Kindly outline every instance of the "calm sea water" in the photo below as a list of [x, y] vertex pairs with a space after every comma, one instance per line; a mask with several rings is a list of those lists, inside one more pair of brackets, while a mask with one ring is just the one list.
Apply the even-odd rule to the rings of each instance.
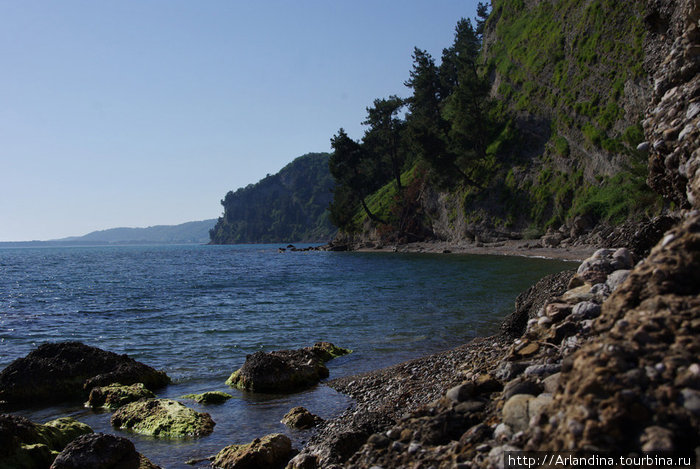
[[353, 354], [328, 362], [331, 378], [374, 369], [464, 343], [473, 337], [493, 333], [504, 316], [511, 312], [516, 295], [544, 275], [574, 267], [571, 263], [518, 257], [381, 253], [277, 252], [277, 245], [243, 245], [235, 246], [125, 246], [0, 249], [0, 369], [44, 342], [74, 340], [124, 354], [169, 373], [174, 383], [159, 393], [159, 397], [177, 397], [187, 393], [221, 389], [235, 396], [223, 405], [202, 407], [184, 400], [187, 405], [209, 412], [217, 423], [214, 433], [208, 437], [178, 441], [159, 440], [116, 431], [109, 426], [110, 413], [97, 413], [80, 407], [66, 406], [19, 412], [38, 422], [68, 415], [90, 424], [94, 430], [126, 435], [154, 462], [168, 468], [186, 467], [185, 460], [209, 456], [228, 444], [243, 443], [273, 431], [287, 433], [299, 447], [309, 436], [308, 432], [289, 432], [278, 420], [293, 406], [302, 405], [325, 418], [338, 415], [351, 401], [322, 384], [308, 391], [287, 396], [249, 394], [228, 388], [223, 382], [254, 351], [304, 347], [322, 339], [354, 350]]

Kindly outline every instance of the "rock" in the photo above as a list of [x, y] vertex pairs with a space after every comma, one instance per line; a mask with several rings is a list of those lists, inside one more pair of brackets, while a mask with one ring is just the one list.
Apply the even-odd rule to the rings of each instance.
[[536, 397], [528, 394], [516, 394], [509, 398], [504, 405], [502, 411], [502, 421], [516, 432], [528, 429], [529, 423], [528, 406], [530, 401]]
[[111, 425], [120, 429], [127, 429], [141, 434], [167, 438], [178, 438], [190, 436], [202, 436], [210, 434], [213, 430], [215, 423], [208, 413], [200, 413], [193, 410], [176, 401], [168, 399], [146, 399], [130, 403], [118, 409], [111, 418]]
[[488, 374], [482, 374], [476, 379], [475, 383], [476, 387], [475, 392], [477, 394], [487, 394], [501, 391], [503, 387], [502, 383]]
[[554, 322], [560, 322], [569, 315], [572, 311], [572, 306], [567, 303], [562, 303], [557, 302], [548, 304], [545, 308], [545, 313], [546, 317], [550, 318]]
[[494, 430], [493, 436], [496, 440], [500, 442], [504, 442], [509, 441], [513, 434], [511, 427], [504, 423], [499, 423]]
[[546, 393], [542, 393], [534, 399], [530, 400], [528, 404], [528, 415], [530, 420], [531, 420], [539, 415], [547, 405], [551, 403], [553, 399], [551, 394]]
[[682, 399], [683, 407], [692, 413], [692, 414], [700, 416], [700, 391], [692, 389], [686, 388], [681, 390]]
[[544, 390], [546, 393], [553, 394], [557, 389], [561, 380], [561, 373], [557, 372], [543, 379]]
[[577, 333], [579, 327], [574, 323], [570, 321], [567, 321], [562, 323], [554, 328], [552, 330], [548, 336], [548, 341], [553, 344], [557, 345], [561, 343], [564, 339]]
[[524, 377], [538, 377], [540, 378], [548, 376], [558, 372], [562, 369], [560, 364], [535, 364], [537, 365], [532, 365], [526, 368], [523, 374]]
[[106, 386], [96, 387], [91, 390], [89, 395], [88, 402], [85, 403], [86, 407], [97, 408], [116, 409], [128, 403], [137, 401], [143, 398], [155, 398], [155, 395], [141, 383], [137, 383], [130, 386], [124, 386], [118, 383]]
[[585, 301], [576, 304], [573, 308], [570, 317], [571, 320], [575, 321], [579, 321], [587, 319], [592, 319], [597, 317], [601, 314], [601, 309], [600, 305], [594, 302], [589, 301]]
[[608, 275], [606, 280], [606, 284], [611, 293], [615, 291], [627, 278], [629, 276], [630, 270], [617, 270]]
[[283, 434], [271, 434], [261, 438], [257, 438], [250, 443], [242, 445], [231, 445], [224, 448], [215, 456], [212, 462], [212, 467], [223, 469], [244, 469], [281, 468], [288, 462], [292, 454], [291, 440]]
[[543, 389], [542, 386], [532, 379], [528, 379], [523, 377], [518, 377], [506, 384], [506, 385], [503, 391], [503, 398], [507, 400], [513, 396], [519, 394], [524, 394], [537, 395], [541, 393]]
[[632, 253], [626, 248], [619, 248], [612, 254], [613, 266], [614, 270], [627, 270], [631, 269], [634, 265], [634, 261]]
[[127, 385], [140, 382], [150, 389], [155, 389], [167, 385], [170, 380], [166, 374], [134, 360], [125, 355], [120, 355], [76, 342], [43, 344], [23, 358], [16, 359], [0, 373], [0, 402], [4, 401], [4, 409], [14, 409], [32, 406], [54, 404], [70, 400], [85, 400], [93, 386], [104, 386], [117, 382]]
[[515, 305], [515, 311], [505, 319], [501, 326], [501, 330], [510, 337], [519, 337], [524, 333], [528, 319], [537, 317], [537, 312], [554, 298], [566, 292], [568, 283], [574, 275], [574, 271], [566, 271], [544, 277], [531, 287], [516, 298]]
[[160, 469], [137, 452], [132, 442], [125, 438], [107, 434], [97, 433], [78, 437], [65, 447], [52, 464], [50, 469]]
[[210, 391], [199, 394], [189, 394], [181, 396], [184, 399], [194, 399], [197, 403], [205, 405], [214, 404], [220, 404], [225, 402], [233, 397], [233, 396], [227, 393], [219, 391]]
[[461, 402], [454, 407], [455, 411], [462, 414], [469, 414], [480, 411], [484, 408], [486, 404], [484, 402], [475, 400], [471, 400], [469, 401]]
[[42, 425], [37, 425], [37, 429], [41, 435], [45, 438], [51, 448], [62, 448], [79, 436], [92, 433], [93, 431], [89, 426], [70, 417], [63, 417], [47, 422]]
[[313, 414], [303, 407], [299, 406], [291, 409], [283, 418], [281, 422], [289, 427], [297, 429], [306, 429], [314, 427], [323, 421], [319, 416]]
[[226, 384], [243, 390], [255, 392], [278, 392], [285, 393], [294, 392], [314, 385], [324, 378], [328, 377], [329, 371], [323, 363], [333, 358], [351, 352], [347, 349], [343, 349], [326, 342], [322, 342], [313, 346], [297, 350], [291, 350], [275, 351], [267, 353], [261, 351], [247, 356], [244, 365], [230, 376]]
[[352, 350], [340, 347], [337, 346], [329, 342], [316, 342], [311, 350], [325, 362], [338, 357], [352, 353]]
[[465, 401], [474, 396], [476, 392], [476, 385], [472, 382], [467, 382], [456, 386], [448, 390], [446, 394], [447, 398], [454, 402], [460, 402]]
[[90, 427], [67, 417], [51, 421], [43, 425], [34, 423], [23, 417], [6, 414], [0, 414], [0, 465], [3, 469], [18, 468], [46, 468], [50, 466], [58, 452], [62, 450], [70, 441], [79, 436], [88, 433], [93, 433]]
[[582, 301], [589, 301], [593, 299], [593, 295], [591, 292], [591, 285], [582, 285], [584, 286], [577, 287], [571, 290], [566, 291], [561, 297], [563, 301], [570, 304], [574, 304], [578, 303]]
[[651, 452], [663, 452], [670, 453], [674, 451], [673, 438], [673, 433], [668, 429], [658, 426], [648, 426], [644, 431], [640, 439], [641, 447], [642, 451]]
[[522, 373], [527, 366], [526, 364], [520, 362], [502, 361], [493, 373], [495, 378], [505, 382], [513, 380], [517, 376]]

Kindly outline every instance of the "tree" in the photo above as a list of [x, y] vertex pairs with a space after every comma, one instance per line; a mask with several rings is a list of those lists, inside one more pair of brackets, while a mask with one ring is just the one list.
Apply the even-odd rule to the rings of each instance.
[[387, 163], [398, 190], [402, 191], [401, 176], [405, 160], [405, 153], [401, 147], [402, 134], [406, 124], [397, 116], [406, 103], [399, 97], [393, 95], [386, 99], [375, 99], [372, 107], [367, 109], [367, 118], [362, 124], [370, 126], [363, 138], [363, 146], [367, 152], [372, 153], [377, 160]]
[[[341, 209], [353, 212], [347, 204], [355, 200], [359, 201], [364, 211], [371, 220], [380, 223], [387, 223], [371, 212], [366, 203], [366, 197], [377, 189], [381, 184], [378, 174], [380, 173], [378, 165], [379, 161], [366, 152], [362, 145], [349, 137], [342, 127], [337, 134], [331, 139], [331, 145], [334, 150], [329, 160], [329, 169], [338, 186], [342, 186], [348, 189], [337, 189], [335, 193], [343, 197], [337, 202], [344, 205], [331, 207], [331, 212], [336, 220], [340, 219], [339, 210]], [[335, 198], [332, 204], [336, 204]]]
[[485, 3], [479, 2], [477, 6], [476, 28], [475, 31], [481, 41], [485, 30], [485, 24], [488, 18], [490, 13], [489, 8], [490, 10], [489, 2]]
[[453, 89], [446, 99], [442, 112], [443, 117], [451, 124], [448, 133], [448, 152], [455, 156], [454, 165], [468, 184], [478, 186], [475, 176], [479, 166], [486, 158], [486, 148], [492, 128], [488, 117], [490, 84], [486, 78], [480, 74], [478, 60], [480, 51], [481, 41], [470, 20], [464, 18], [458, 22], [455, 33], [455, 40], [452, 46], [443, 52], [443, 60], [447, 59], [448, 66], [443, 71], [442, 79]]

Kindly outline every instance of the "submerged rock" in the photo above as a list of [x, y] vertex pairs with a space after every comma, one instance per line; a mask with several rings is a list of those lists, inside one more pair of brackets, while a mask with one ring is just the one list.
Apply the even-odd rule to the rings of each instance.
[[310, 412], [305, 408], [300, 406], [291, 409], [283, 418], [280, 422], [291, 428], [298, 429], [306, 429], [314, 427], [323, 421], [320, 417]]
[[219, 391], [210, 391], [199, 394], [188, 394], [181, 397], [184, 399], [193, 399], [198, 403], [206, 405], [211, 404], [220, 404], [232, 398], [233, 396], [227, 393]]
[[249, 469], [272, 468], [281, 468], [287, 463], [292, 455], [292, 451], [291, 440], [283, 434], [272, 434], [264, 437], [255, 439], [251, 443], [244, 445], [230, 445], [221, 450], [214, 458], [211, 466], [222, 469]]
[[62, 418], [42, 424], [36, 424], [23, 417], [6, 414], [0, 414], [0, 469], [21, 469], [48, 468], [58, 453], [72, 440], [81, 435], [93, 432], [90, 427], [71, 418]]
[[137, 383], [127, 387], [117, 383], [106, 386], [93, 388], [90, 392], [86, 407], [97, 408], [116, 409], [131, 402], [146, 398], [155, 398], [156, 396], [141, 383]]
[[50, 469], [160, 469], [137, 451], [132, 442], [125, 438], [107, 434], [98, 433], [80, 436], [66, 446], [61, 453], [57, 456]]
[[14, 409], [32, 406], [53, 404], [69, 400], [86, 399], [90, 390], [97, 386], [105, 386], [117, 382], [127, 385], [140, 382], [150, 389], [156, 389], [169, 383], [170, 379], [164, 372], [156, 370], [127, 356], [106, 351], [77, 342], [65, 342], [43, 344], [23, 358], [17, 359], [0, 372], [0, 409]]
[[146, 399], [128, 404], [118, 409], [111, 418], [111, 424], [116, 428], [132, 430], [137, 433], [158, 437], [177, 438], [192, 436], [203, 436], [211, 433], [215, 425], [209, 414], [197, 412], [176, 401], [168, 399]]
[[280, 392], [285, 393], [294, 392], [314, 385], [324, 378], [328, 377], [329, 372], [324, 363], [329, 360], [351, 352], [350, 350], [337, 347], [327, 342], [320, 342], [311, 347], [295, 350], [287, 350], [268, 352], [258, 352], [247, 356], [246, 361], [242, 367], [231, 375], [226, 382], [227, 385], [248, 391], [257, 392]]

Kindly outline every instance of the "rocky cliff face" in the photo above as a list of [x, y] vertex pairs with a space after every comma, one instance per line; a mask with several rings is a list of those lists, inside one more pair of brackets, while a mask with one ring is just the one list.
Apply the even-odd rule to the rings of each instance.
[[651, 30], [647, 40], [647, 63], [653, 79], [653, 98], [647, 110], [644, 128], [648, 141], [644, 145], [650, 149], [648, 183], [655, 190], [682, 207], [700, 207], [700, 113], [700, 28], [697, 23], [700, 16], [700, 1], [688, 0], [676, 4], [666, 1], [656, 0], [649, 2], [646, 20]]

